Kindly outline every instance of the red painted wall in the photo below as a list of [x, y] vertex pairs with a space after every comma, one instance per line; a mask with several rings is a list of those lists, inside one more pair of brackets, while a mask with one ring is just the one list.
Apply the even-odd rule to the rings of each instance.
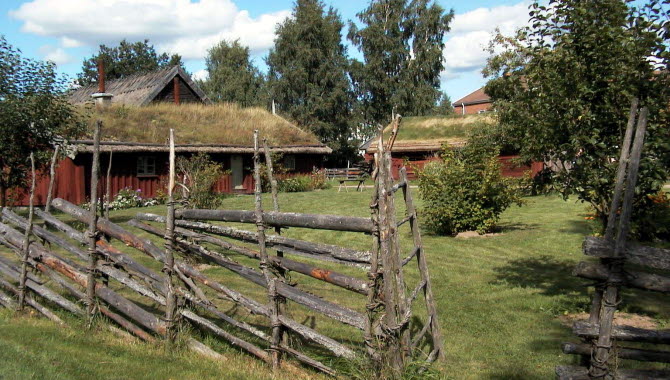
[[[482, 104], [466, 105], [465, 108], [465, 113], [466, 115], [471, 114], [476, 114], [480, 112], [481, 111], [487, 111], [491, 108], [492, 104], [490, 103], [480, 103]], [[463, 114], [463, 107], [460, 105], [458, 105], [454, 107], [454, 113], [461, 115]]]
[[[155, 197], [158, 190], [166, 188], [167, 181], [168, 161], [167, 153], [142, 154], [138, 153], [117, 153], [112, 156], [111, 189], [112, 196], [116, 195], [119, 191], [125, 188], [140, 189], [143, 197]], [[54, 198], [62, 198], [76, 204], [86, 203], [90, 198], [91, 154], [80, 154], [75, 159], [65, 158], [58, 164], [54, 189]], [[250, 170], [253, 165], [251, 155], [244, 155], [244, 171], [243, 190], [232, 190], [232, 175], [224, 175], [214, 184], [214, 190], [223, 193], [253, 193], [254, 189], [253, 175]], [[314, 168], [322, 168], [323, 159], [321, 155], [296, 155], [296, 165], [294, 174], [311, 173]], [[151, 155], [156, 157], [156, 171], [157, 175], [138, 177], [136, 173], [137, 167], [137, 156]], [[49, 177], [48, 172], [38, 174], [34, 203], [37, 207], [45, 204], [48, 192]], [[109, 157], [107, 153], [101, 152], [100, 181], [98, 185], [99, 197], [106, 192], [106, 175]], [[10, 192], [9, 198], [10, 204], [17, 206], [27, 206], [29, 202], [28, 192], [24, 190], [15, 190]], [[230, 169], [230, 154], [211, 155], [212, 160], [220, 162], [224, 170]]]

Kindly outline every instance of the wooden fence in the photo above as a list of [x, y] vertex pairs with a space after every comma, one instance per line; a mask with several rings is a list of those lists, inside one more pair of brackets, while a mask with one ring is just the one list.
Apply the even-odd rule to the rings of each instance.
[[[622, 359], [650, 362], [670, 363], [670, 352], [662, 346], [670, 344], [670, 330], [658, 331], [614, 324], [614, 316], [621, 299], [623, 287], [670, 294], [670, 278], [650, 271], [670, 270], [670, 251], [637, 245], [628, 242], [634, 195], [647, 121], [647, 109], [642, 107], [636, 124], [638, 103], [634, 100], [622, 148], [614, 193], [605, 235], [601, 238], [587, 237], [582, 248], [585, 255], [598, 258], [600, 263], [580, 262], [574, 270], [575, 275], [596, 282], [589, 321], [585, 322], [575, 322], [573, 332], [583, 340], [579, 343], [563, 343], [563, 353], [581, 356], [582, 366], [559, 366], [556, 370], [559, 379], [571, 380], [592, 379], [670, 379], [670, 371], [650, 369], [626, 369], [618, 362]], [[645, 343], [644, 349], [639, 343]]]
[[[88, 317], [101, 313], [123, 329], [147, 341], [163, 338], [173, 341], [179, 323], [188, 323], [222, 339], [277, 369], [295, 364], [285, 360], [287, 356], [327, 374], [336, 375], [335, 369], [311, 356], [311, 352], [328, 352], [330, 356], [350, 360], [367, 357], [380, 376], [396, 376], [409, 363], [421, 359], [428, 364], [443, 354], [435, 304], [415, 208], [404, 170], [400, 181], [394, 184], [390, 174], [390, 154], [381, 149], [377, 155], [374, 175], [375, 187], [370, 205], [371, 218], [280, 212], [276, 195], [276, 184], [270, 171], [274, 211], [264, 211], [261, 196], [259, 143], [255, 140], [255, 211], [179, 209], [171, 194], [174, 187], [174, 164], [171, 170], [167, 216], [140, 213], [128, 224], [165, 239], [164, 249], [103, 217], [98, 218], [95, 205], [88, 211], [62, 199], [55, 199], [52, 206], [77, 221], [89, 225], [88, 231], [82, 231], [41, 210], [34, 210], [47, 226], [39, 226], [7, 209], [3, 209], [0, 227], [0, 243], [15, 251], [36, 273], [28, 273], [13, 260], [0, 256], [0, 287], [17, 294], [23, 293], [13, 283], [26, 275], [27, 303], [58, 323], [63, 322], [43, 304], [45, 300], [79, 316]], [[371, 236], [372, 248], [369, 252], [281, 236], [281, 230], [289, 227], [355, 232]], [[355, 310], [296, 287], [288, 273], [304, 275], [364, 297], [365, 310]], [[320, 315], [360, 331], [360, 340], [350, 336], [344, 343], [294, 319], [286, 311], [299, 305], [312, 316]], [[266, 289], [267, 302], [260, 302], [205, 274], [190, 263], [195, 259], [223, 268], [240, 280]], [[367, 276], [355, 277], [300, 260], [304, 257], [329, 263], [365, 268]], [[266, 325], [250, 324], [227, 312], [231, 305], [265, 319]], [[411, 251], [401, 257], [399, 228], [405, 224], [409, 225], [413, 242]], [[418, 283], [410, 286], [405, 281], [404, 266], [416, 262], [420, 276]], [[211, 357], [220, 358], [219, 353], [190, 337], [187, 341], [191, 349]], [[147, 255], [163, 267], [161, 274], [134, 259], [130, 251]], [[51, 283], [86, 303], [89, 310], [83, 310], [51, 288]], [[401, 221], [396, 220], [395, 196], [400, 190], [407, 213]], [[12, 296], [0, 291], [0, 304], [10, 308], [18, 307]], [[255, 224], [254, 232], [209, 221]], [[158, 306], [158, 312], [145, 310], [136, 300], [138, 296]], [[235, 255], [258, 262], [258, 269], [242, 264], [234, 259]], [[424, 320], [420, 322], [416, 312], [420, 298], [426, 311]], [[120, 250], [109, 244], [108, 239], [121, 240], [127, 248]], [[232, 241], [257, 244], [255, 250]], [[51, 249], [56, 246], [68, 253], [68, 257]], [[92, 188], [98, 183], [95, 171], [92, 176]], [[126, 297], [125, 292], [132, 292], [133, 299]], [[266, 167], [272, 168], [269, 155]], [[116, 291], [121, 284], [125, 291]]]

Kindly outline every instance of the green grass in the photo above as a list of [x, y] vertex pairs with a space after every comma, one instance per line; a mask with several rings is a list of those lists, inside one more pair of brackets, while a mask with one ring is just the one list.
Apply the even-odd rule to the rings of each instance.
[[[492, 237], [464, 239], [423, 235], [446, 349], [446, 360], [435, 365], [440, 377], [451, 379], [552, 379], [555, 365], [575, 363], [575, 358], [561, 353], [560, 342], [576, 340], [558, 318], [562, 314], [586, 311], [589, 300], [585, 281], [573, 277], [570, 272], [576, 263], [584, 258], [580, 251], [582, 240], [592, 231], [583, 204], [564, 201], [555, 196], [528, 197], [526, 206], [509, 208], [503, 215], [500, 224], [502, 234]], [[266, 366], [211, 338], [206, 340], [230, 359], [224, 363], [214, 363], [183, 350], [170, 355], [160, 346], [126, 342], [97, 329], [90, 334], [76, 321], [71, 328], [61, 329], [42, 319], [13, 316], [6, 311], [0, 314], [0, 378], [58, 377], [63, 378], [117, 377], [122, 378], [235, 378], [261, 378], [270, 376]], [[338, 193], [336, 187], [329, 190], [278, 195], [283, 211], [369, 216], [370, 188], [363, 192]], [[341, 341], [359, 345], [362, 340], [362, 332], [333, 322], [324, 316], [307, 313], [304, 308], [290, 303], [288, 311], [293, 318]], [[670, 308], [667, 301], [655, 295], [641, 292], [626, 292], [622, 310], [652, 316], [664, 327], [670, 326]], [[360, 234], [291, 228], [285, 231], [286, 236], [362, 249], [370, 249], [371, 237]], [[331, 301], [363, 311], [365, 299], [333, 286], [294, 273], [291, 278], [298, 286]], [[262, 288], [244, 282], [238, 276], [218, 267], [202, 266], [203, 273], [264, 303], [267, 299]], [[232, 209], [253, 209], [253, 196], [239, 196], [224, 200], [225, 207]], [[267, 326], [267, 321], [234, 308], [230, 313], [247, 322]], [[334, 360], [325, 352], [309, 348], [310, 354], [328, 364], [343, 368], [345, 364]], [[319, 263], [318, 265], [363, 278], [365, 274], [359, 269]], [[132, 217], [139, 209], [112, 212], [113, 221], [122, 223]], [[414, 265], [409, 265], [406, 277], [409, 288], [419, 281]], [[403, 252], [410, 252], [411, 241], [407, 227], [401, 229]], [[160, 266], [149, 258], [138, 253], [132, 254], [143, 263], [159, 271]], [[140, 210], [164, 214], [164, 207], [153, 207]], [[236, 260], [251, 266], [258, 263], [235, 255]], [[420, 303], [415, 303], [419, 319], [425, 318]], [[116, 246], [127, 252], [133, 251], [115, 241]], [[293, 337], [292, 344], [305, 345]], [[266, 207], [270, 207], [270, 199], [265, 197]], [[398, 203], [399, 215], [405, 210]], [[232, 305], [221, 302], [225, 310]]]
[[[490, 115], [451, 115], [449, 116], [421, 116], [407, 117], [402, 119], [398, 134], [397, 141], [416, 140], [434, 140], [463, 139], [467, 138], [474, 129], [487, 125], [495, 123]], [[391, 129], [390, 126], [385, 129], [385, 135], [389, 135]]]

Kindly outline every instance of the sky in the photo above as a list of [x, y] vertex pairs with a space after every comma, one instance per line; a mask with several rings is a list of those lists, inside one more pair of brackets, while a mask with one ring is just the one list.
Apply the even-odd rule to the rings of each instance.
[[[74, 77], [80, 71], [83, 60], [95, 54], [100, 44], [115, 45], [124, 38], [130, 41], [149, 39], [159, 52], [182, 54], [187, 70], [202, 79], [206, 74], [204, 58], [209, 48], [223, 39], [230, 40], [238, 39], [250, 48], [254, 62], [262, 70], [266, 69], [264, 58], [273, 44], [275, 26], [290, 16], [294, 0], [25, 0], [1, 0], [0, 5], [0, 33], [15, 47], [20, 49], [26, 57], [52, 61], [58, 65], [59, 72]], [[494, 30], [498, 27], [505, 34], [510, 34], [516, 29], [527, 24], [529, 0], [472, 0], [464, 1], [436, 0], [443, 8], [455, 10], [455, 17], [445, 38], [444, 59], [445, 69], [441, 74], [441, 88], [455, 101], [484, 85], [485, 81], [481, 73], [488, 54], [485, 49]], [[348, 20], [357, 21], [356, 14], [367, 6], [368, 1], [342, 0], [324, 0], [325, 4], [338, 10], [346, 24]], [[359, 52], [347, 42], [345, 29], [343, 39], [352, 57], [362, 58]]]

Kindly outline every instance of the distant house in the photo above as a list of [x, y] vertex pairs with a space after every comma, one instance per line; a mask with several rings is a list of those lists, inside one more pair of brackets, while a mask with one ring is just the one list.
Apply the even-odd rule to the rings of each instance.
[[[392, 149], [392, 173], [394, 178], [398, 179], [398, 170], [406, 165], [409, 179], [416, 179], [416, 171], [422, 169], [425, 164], [439, 158], [439, 154], [444, 147], [451, 148], [463, 147], [467, 142], [467, 136], [474, 129], [493, 122], [492, 118], [487, 115], [470, 114], [463, 116], [434, 116], [406, 117], [402, 119], [395, 142]], [[542, 169], [542, 163], [534, 163], [530, 166], [517, 166], [513, 160], [519, 156], [511, 154], [499, 155], [499, 159], [502, 165], [503, 175], [511, 177], [520, 177], [530, 170], [534, 175]], [[377, 150], [378, 137], [368, 141], [360, 148], [365, 150], [364, 156], [366, 161], [372, 160]], [[393, 126], [389, 125], [384, 130], [384, 138], [387, 139], [390, 135]]]
[[[242, 108], [233, 104], [212, 104], [194, 82], [178, 67], [109, 82], [105, 89], [91, 86], [75, 90], [70, 99], [75, 105], [91, 102], [91, 93], [113, 95], [111, 99], [106, 99], [106, 105], [95, 108], [90, 115], [90, 126], [96, 120], [103, 121], [101, 148], [101, 171], [105, 173], [112, 155], [111, 190], [113, 196], [124, 188], [140, 189], [144, 197], [153, 197], [166, 186], [168, 155], [167, 140], [170, 128], [175, 130], [177, 156], [189, 156], [202, 152], [206, 153], [227, 172], [214, 186], [215, 191], [229, 193], [252, 193], [255, 186], [252, 177], [253, 131], [258, 128], [261, 138], [266, 138], [271, 151], [290, 173], [309, 173], [323, 167], [324, 157], [333, 151], [319, 142], [318, 137], [261, 108]], [[67, 142], [68, 157], [60, 162], [57, 169], [54, 196], [79, 204], [91, 200], [90, 179], [93, 145], [90, 130], [87, 138]], [[49, 175], [41, 175], [38, 181], [35, 202], [39, 206], [46, 201]], [[27, 197], [23, 193], [18, 195], [16, 205], [27, 205]], [[101, 175], [100, 197], [106, 186], [106, 178]]]
[[492, 99], [484, 92], [484, 87], [482, 87], [469, 94], [453, 103], [454, 113], [461, 115], [468, 115], [481, 113], [489, 111], [492, 106]]

